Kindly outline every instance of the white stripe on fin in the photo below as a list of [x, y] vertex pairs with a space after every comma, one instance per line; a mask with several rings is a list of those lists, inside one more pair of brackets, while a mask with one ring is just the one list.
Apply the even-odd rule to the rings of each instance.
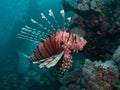
[[46, 65], [47, 69], [48, 68], [55, 66], [62, 56], [63, 56], [64, 52], [65, 51], [62, 52], [55, 57], [51, 62]]
[[63, 56], [64, 52], [63, 50], [62, 52], [56, 55], [49, 58], [44, 59], [37, 61], [33, 62], [33, 64], [39, 64], [39, 67], [42, 68], [45, 66], [48, 68], [55, 66], [62, 56]]

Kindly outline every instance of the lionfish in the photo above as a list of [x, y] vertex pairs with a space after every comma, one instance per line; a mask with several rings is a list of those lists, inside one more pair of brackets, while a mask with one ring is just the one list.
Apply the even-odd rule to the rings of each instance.
[[[72, 56], [69, 54], [72, 52], [78, 52], [79, 50], [81, 51], [83, 49], [87, 42], [86, 41], [83, 37], [80, 37], [75, 34], [71, 34], [67, 32], [67, 27], [65, 27], [65, 15], [64, 10], [61, 10], [60, 13], [63, 20], [63, 25], [61, 30], [60, 27], [58, 23], [52, 10], [49, 10], [49, 16], [53, 18], [53, 20], [55, 23], [57, 27], [57, 29], [55, 29], [53, 25], [51, 23], [42, 12], [41, 14], [41, 18], [45, 20], [48, 24], [52, 30], [52, 35], [49, 35], [49, 33], [41, 32], [41, 30], [38, 30], [31, 27], [27, 26], [22, 27], [22, 28], [20, 32], [22, 33], [18, 34], [18, 38], [25, 39], [33, 41], [38, 41], [42, 42], [40, 44], [36, 46], [36, 48], [31, 56], [27, 56], [28, 59], [34, 64], [38, 64], [40, 68], [45, 67], [50, 68], [54, 66], [58, 63], [58, 61], [62, 59], [62, 61], [59, 68], [60, 71], [63, 72], [67, 71], [70, 67], [72, 63]], [[36, 21], [37, 20], [31, 19], [31, 22], [39, 26], [45, 30], [49, 32], [50, 30], [41, 24]], [[46, 39], [42, 39], [41, 36], [42, 34], [47, 35]], [[71, 18], [69, 16], [67, 19], [67, 20], [69, 23]]]

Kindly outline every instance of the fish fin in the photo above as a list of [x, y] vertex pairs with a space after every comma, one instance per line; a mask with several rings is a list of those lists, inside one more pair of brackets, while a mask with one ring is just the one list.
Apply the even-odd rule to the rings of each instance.
[[17, 50], [19, 58], [18, 65], [17, 69], [18, 67], [18, 73], [24, 73], [28, 71], [30, 65], [30, 61], [28, 60], [28, 56], [22, 52], [18, 50]]
[[49, 58], [43, 59], [39, 61], [33, 62], [33, 64], [39, 64], [40, 68], [43, 68], [45, 66], [48, 68], [55, 66], [59, 60], [60, 60], [64, 53], [64, 51], [62, 51], [62, 52], [56, 55]]
[[56, 55], [54, 59], [49, 63], [45, 66], [48, 68], [55, 66], [59, 60], [60, 60], [64, 53], [64, 51], [60, 53], [61, 54]]

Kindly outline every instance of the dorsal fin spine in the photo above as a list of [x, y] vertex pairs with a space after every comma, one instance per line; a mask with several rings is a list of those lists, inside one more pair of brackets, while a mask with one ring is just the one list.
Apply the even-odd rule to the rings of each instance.
[[49, 16], [51, 16], [54, 20], [56, 24], [58, 31], [60, 28], [60, 27], [58, 23], [52, 10], [50, 8], [49, 12]]
[[45, 28], [44, 26], [33, 19], [31, 19], [31, 23], [32, 22], [38, 25], [45, 30], [47, 30], [46, 26]]
[[61, 10], [60, 13], [62, 17], [62, 20], [63, 24], [62, 28], [65, 29], [64, 24], [65, 26], [65, 14], [64, 10]]
[[[47, 23], [48, 23], [52, 30], [53, 31], [50, 30], [46, 27], [39, 23], [35, 20], [31, 18], [31, 22], [38, 25], [39, 26], [43, 29], [47, 31], [47, 32], [44, 32], [43, 30], [43, 32], [40, 30], [27, 26], [22, 27], [22, 29], [21, 34], [18, 34], [18, 37], [24, 39], [33, 40], [38, 41], [41, 39], [39, 38], [44, 38], [48, 36], [51, 36], [52, 33], [52, 36], [54, 32], [55, 34], [57, 30], [60, 31], [61, 31], [60, 27], [55, 17], [53, 12], [51, 11], [53, 10], [49, 10], [49, 16], [51, 16], [54, 20], [55, 23], [57, 27], [57, 29], [55, 29], [53, 25], [51, 23], [46, 17], [43, 13], [41, 13], [42, 19], [45, 19]], [[63, 19], [63, 24], [62, 29], [63, 31], [66, 30], [65, 27], [65, 14], [64, 10], [61, 10], [60, 13]], [[67, 19], [70, 21], [70, 18]], [[50, 33], [47, 33], [48, 31]]]
[[48, 24], [52, 29], [52, 30], [56, 30], [52, 24], [51, 23], [42, 12], [41, 15], [42, 19], [45, 19]]
[[20, 34], [16, 37], [19, 38], [31, 41], [39, 41], [39, 39], [35, 38], [33, 39], [32, 37], [28, 37], [24, 35], [23, 35]]

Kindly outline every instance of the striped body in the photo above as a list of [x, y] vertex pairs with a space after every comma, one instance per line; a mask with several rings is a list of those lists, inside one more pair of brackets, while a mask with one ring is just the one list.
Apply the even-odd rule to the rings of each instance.
[[[42, 61], [43, 59], [46, 60], [44, 59], [49, 58], [58, 54], [62, 52], [63, 50], [64, 52], [63, 61], [61, 65], [61, 68], [59, 68], [63, 71], [64, 71], [69, 68], [70, 65], [71, 67], [72, 58], [71, 54], [70, 56], [71, 51], [76, 52], [79, 50], [82, 50], [86, 43], [86, 41], [82, 38], [78, 37], [75, 35], [70, 34], [65, 31], [59, 31], [61, 32], [57, 32], [53, 34], [53, 35], [49, 37], [45, 40], [38, 46], [37, 47], [35, 50], [33, 55], [29, 56], [29, 59], [32, 61]], [[67, 64], [66, 66], [66, 61], [67, 62], [70, 62], [68, 63]], [[41, 64], [40, 62], [39, 64]], [[43, 66], [45, 66], [44, 64]]]

